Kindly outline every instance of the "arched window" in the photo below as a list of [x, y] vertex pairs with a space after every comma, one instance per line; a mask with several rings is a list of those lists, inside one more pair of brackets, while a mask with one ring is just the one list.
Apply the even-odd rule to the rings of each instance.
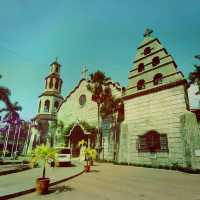
[[44, 106], [44, 112], [49, 112], [50, 102], [49, 100], [46, 100]]
[[144, 50], [144, 55], [146, 55], [150, 53], [151, 53], [151, 48], [150, 47], [146, 47]]
[[59, 73], [58, 72], [58, 67], [56, 66], [55, 68], [55, 72]]
[[49, 88], [51, 89], [53, 86], [53, 79], [52, 78], [50, 79]]
[[38, 110], [38, 112], [40, 112], [41, 106], [41, 101], [40, 99]]
[[140, 72], [144, 71], [144, 63], [140, 63], [138, 66], [138, 72]]
[[59, 85], [59, 80], [57, 79], [56, 78], [55, 89], [58, 89]]
[[144, 135], [138, 137], [138, 143], [137, 147], [139, 152], [167, 152], [168, 150], [168, 144], [167, 135], [165, 134], [160, 134], [156, 131], [154, 130], [152, 130], [148, 132]]
[[137, 84], [137, 89], [140, 90], [144, 89], [145, 87], [145, 80], [141, 79], [143, 80], [139, 80]]
[[54, 107], [56, 111], [57, 111], [57, 110], [59, 106], [59, 102], [57, 101], [54, 102]]
[[163, 79], [163, 75], [160, 73], [159, 73], [155, 75], [153, 79], [154, 86], [155, 85], [161, 84]]
[[160, 62], [160, 58], [157, 56], [152, 59], [152, 64], [153, 66], [157, 66]]

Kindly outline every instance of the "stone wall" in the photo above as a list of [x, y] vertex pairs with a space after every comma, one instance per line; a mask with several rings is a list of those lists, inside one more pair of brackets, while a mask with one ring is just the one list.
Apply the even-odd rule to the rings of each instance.
[[[86, 81], [82, 81], [78, 88], [73, 92], [71, 94], [64, 102], [61, 106], [58, 112], [58, 120], [64, 121], [63, 122], [66, 128], [70, 123], [77, 122], [77, 120], [81, 121], [85, 121], [89, 123], [91, 125], [97, 126], [97, 106], [95, 102], [91, 101], [91, 93], [87, 88], [87, 83]], [[81, 95], [82, 95], [85, 94], [86, 96], [86, 101], [85, 105], [81, 106], [79, 103], [79, 99]]]
[[[120, 147], [120, 156], [119, 161], [124, 162], [155, 165], [170, 165], [177, 164], [185, 167], [185, 161], [183, 143], [180, 133], [181, 124], [180, 121], [180, 117], [186, 110], [184, 86], [181, 85], [170, 89], [164, 90], [157, 92], [127, 100], [124, 102], [125, 106], [125, 120], [127, 124], [128, 135], [125, 140], [123, 138], [126, 131], [122, 129], [121, 136]], [[151, 130], [155, 130], [161, 134], [167, 134], [168, 140], [168, 144], [169, 152], [155, 153], [156, 154], [148, 153], [142, 153], [138, 152], [137, 148], [136, 143], [138, 136], [143, 135]], [[127, 159], [125, 152], [127, 148]]]

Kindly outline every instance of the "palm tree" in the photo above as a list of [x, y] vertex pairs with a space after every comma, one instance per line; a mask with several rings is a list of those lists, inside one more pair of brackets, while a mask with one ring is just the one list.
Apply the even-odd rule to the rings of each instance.
[[121, 98], [115, 98], [112, 94], [111, 88], [107, 87], [104, 89], [104, 101], [102, 104], [100, 111], [102, 119], [105, 119], [110, 117], [111, 116], [114, 123], [113, 128], [114, 132], [113, 136], [114, 144], [114, 160], [118, 159], [117, 158], [117, 155], [119, 139], [119, 128], [120, 124], [124, 119], [124, 106], [123, 102]]
[[55, 161], [56, 154], [56, 150], [47, 146], [46, 146], [44, 144], [37, 146], [32, 152], [31, 159], [32, 157], [31, 162], [34, 164], [42, 162], [43, 168], [42, 178], [46, 178], [46, 165], [47, 165], [49, 161]]
[[[195, 94], [200, 94], [200, 65], [195, 64], [195, 66], [194, 64], [195, 70], [189, 74], [190, 85], [191, 84], [197, 83], [198, 88], [198, 92]], [[196, 55], [195, 58], [199, 60], [200, 60], [200, 55]]]
[[107, 81], [111, 79], [110, 78], [105, 76], [106, 75], [102, 72], [98, 70], [93, 74], [90, 75], [90, 80], [91, 84], [88, 85], [88, 91], [89, 89], [92, 93], [92, 99], [95, 103], [96, 102], [98, 110], [97, 112], [98, 118], [98, 132], [97, 136], [98, 140], [97, 142], [100, 149], [101, 144], [100, 139], [100, 107], [104, 100], [104, 88], [103, 88]]
[[[17, 111], [21, 111], [22, 107], [18, 105], [18, 102], [14, 102], [16, 103], [12, 104], [9, 97], [10, 95], [11, 94], [9, 89], [1, 86], [0, 89], [0, 100], [4, 102], [6, 106], [6, 108], [0, 109], [0, 113], [4, 111], [7, 111], [6, 115], [5, 115], [3, 120], [9, 124], [9, 127], [15, 125], [20, 120], [19, 117], [19, 113], [18, 115]], [[4, 150], [6, 151], [8, 141], [9, 137], [10, 128], [9, 128], [6, 135], [4, 142]], [[1, 78], [2, 78], [1, 74], [0, 77]]]

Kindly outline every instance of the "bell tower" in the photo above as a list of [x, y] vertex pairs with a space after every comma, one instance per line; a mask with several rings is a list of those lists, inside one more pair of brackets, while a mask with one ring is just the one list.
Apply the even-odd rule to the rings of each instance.
[[54, 140], [55, 136], [50, 127], [57, 118], [57, 112], [59, 107], [63, 101], [64, 98], [62, 97], [61, 92], [62, 84], [62, 80], [60, 76], [60, 72], [61, 66], [58, 62], [57, 57], [54, 62], [50, 64], [50, 71], [48, 75], [45, 79], [45, 85], [43, 93], [39, 96], [38, 109], [37, 115], [32, 119], [32, 124], [34, 125], [32, 129], [33, 135], [32, 133], [31, 140], [32, 142], [30, 146], [29, 145], [29, 150], [32, 150], [36, 144], [42, 144], [42, 143], [51, 145], [52, 147], [54, 144]]
[[44, 91], [39, 97], [38, 108], [38, 112], [35, 118], [36, 121], [42, 120], [45, 121], [52, 121], [56, 120], [56, 117], [57, 111], [59, 107], [63, 100], [63, 98], [61, 94], [62, 83], [62, 79], [60, 77], [60, 71], [61, 65], [58, 63], [57, 58], [56, 59], [50, 66], [50, 71], [49, 75], [45, 78], [45, 86]]
[[61, 65], [58, 63], [57, 58], [56, 59], [50, 66], [50, 71], [49, 75], [45, 78], [45, 87], [44, 91], [39, 97], [39, 101], [38, 112], [37, 117], [41, 118], [45, 120], [55, 120], [56, 118], [56, 114], [59, 106], [62, 102], [63, 101], [63, 97], [61, 96], [62, 80], [60, 77], [60, 71]]

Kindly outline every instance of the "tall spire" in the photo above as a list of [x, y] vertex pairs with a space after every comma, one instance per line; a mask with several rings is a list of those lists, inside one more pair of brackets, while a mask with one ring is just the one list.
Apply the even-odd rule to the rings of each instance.
[[133, 69], [129, 73], [128, 86], [126, 94], [128, 95], [136, 93], [140, 93], [142, 91], [151, 89], [162, 86], [168, 84], [174, 83], [177, 81], [183, 80], [183, 76], [181, 72], [177, 68], [176, 64], [172, 57], [167, 51], [158, 39], [152, 36], [153, 30], [149, 29], [145, 29], [143, 41], [137, 49], [135, 58], [133, 62]]

